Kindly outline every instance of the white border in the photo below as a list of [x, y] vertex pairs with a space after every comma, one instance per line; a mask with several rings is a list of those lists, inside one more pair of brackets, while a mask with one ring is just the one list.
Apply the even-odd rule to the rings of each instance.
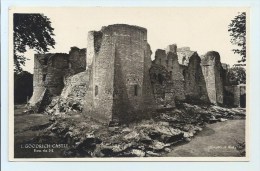
[[[146, 157], [142, 158], [134, 157], [126, 157], [122, 158], [118, 157], [112, 158], [82, 158], [35, 158], [14, 158], [14, 105], [13, 86], [14, 88], [13, 79], [13, 31], [12, 33], [13, 23], [11, 22], [9, 24], [9, 84], [9, 141], [9, 160], [12, 161], [71, 161], [249, 161], [249, 152], [250, 146], [249, 141], [250, 143], [249, 136], [249, 125], [250, 113], [247, 111], [247, 115], [245, 125], [245, 131], [246, 153], [246, 157]], [[9, 21], [14, 21], [13, 20], [13, 13], [31, 13], [31, 12], [35, 13], [38, 9], [36, 8], [18, 7], [14, 8], [12, 7], [9, 11]], [[247, 33], [246, 38], [247, 42], [247, 57], [250, 53], [249, 47], [250, 49], [250, 38], [249, 40], [250, 34], [250, 9], [244, 6], [241, 10], [245, 11], [247, 15], [247, 25], [246, 29]], [[247, 90], [247, 104], [249, 101], [249, 94]], [[251, 63], [250, 62], [250, 58], [248, 56], [247, 60], [247, 64]], [[97, 7], [97, 11], [98, 10], [102, 12], [102, 8]], [[247, 81], [247, 86], [248, 88], [250, 83], [249, 79]], [[246, 65], [248, 71], [251, 66]], [[218, 7], [219, 10], [227, 8]], [[203, 8], [193, 7], [199, 10]], [[50, 9], [49, 7], [45, 7], [46, 10]], [[107, 7], [112, 9], [115, 7]], [[57, 11], [61, 8], [57, 8], [56, 7]], [[77, 7], [70, 9], [77, 9]], [[156, 10], [158, 7], [152, 9]], [[249, 108], [247, 105], [247, 110], [249, 110]], [[176, 8], [172, 8], [173, 11]], [[249, 73], [246, 74], [249, 77]], [[66, 8], [69, 9], [71, 8]]]

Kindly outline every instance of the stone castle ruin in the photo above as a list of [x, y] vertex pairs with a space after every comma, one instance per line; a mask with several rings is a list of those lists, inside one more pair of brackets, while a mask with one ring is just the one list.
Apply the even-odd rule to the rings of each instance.
[[69, 76], [84, 71], [86, 67], [86, 49], [79, 49], [75, 47], [72, 47], [69, 53], [70, 54], [62, 53], [35, 54], [34, 59], [34, 64], [33, 87], [33, 94], [29, 102], [30, 105], [34, 107], [38, 111], [42, 111], [46, 105], [51, 101], [50, 97], [54, 97], [60, 95], [64, 87], [64, 80]]
[[[225, 105], [224, 100], [225, 77], [228, 68], [221, 63], [219, 52], [211, 51], [200, 57], [195, 51], [191, 51], [189, 47], [177, 48], [176, 44], [168, 45], [165, 50], [161, 49], [156, 50], [155, 55], [155, 60], [151, 60], [152, 53], [149, 45], [147, 41], [147, 30], [141, 27], [123, 24], [117, 24], [104, 27], [99, 31], [90, 31], [88, 34], [87, 49], [80, 49], [73, 46], [68, 54], [59, 53], [53, 54], [35, 54], [34, 70], [34, 91], [29, 104], [40, 112], [47, 108], [53, 110], [59, 110], [57, 106], [61, 104], [59, 100], [77, 99], [82, 106], [81, 111], [85, 114], [93, 117], [100, 121], [107, 123], [112, 121], [121, 122], [144, 117], [159, 110], [171, 109], [175, 107], [177, 102], [189, 101], [207, 103], [211, 103], [217, 105]], [[240, 93], [234, 88], [227, 88], [230, 93], [236, 94], [234, 99], [239, 99]]]
[[100, 120], [121, 120], [127, 117], [146, 112], [153, 109], [153, 96], [149, 74], [149, 70], [151, 65], [151, 52], [149, 44], [147, 42], [147, 30], [141, 27], [117, 24], [119, 25], [112, 25], [102, 28], [99, 32], [93, 31], [89, 32], [88, 37], [88, 46], [87, 69], [91, 72], [89, 86], [87, 90], [86, 101], [86, 107], [85, 105], [86, 112], [99, 119]]

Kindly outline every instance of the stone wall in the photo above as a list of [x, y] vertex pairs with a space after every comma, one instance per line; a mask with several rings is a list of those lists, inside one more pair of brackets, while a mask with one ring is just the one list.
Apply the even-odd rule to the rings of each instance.
[[230, 107], [238, 107], [245, 108], [246, 106], [246, 86], [245, 84], [242, 84], [238, 85], [224, 86], [225, 95], [224, 98], [225, 105], [229, 106]]
[[34, 68], [34, 88], [40, 87], [44, 87], [48, 89], [49, 90], [51, 95], [55, 96], [60, 95], [64, 85], [63, 82], [64, 76], [67, 72], [69, 67], [68, 64], [68, 54], [58, 53], [54, 54], [36, 54], [34, 59], [35, 63]]
[[153, 64], [150, 70], [150, 76], [153, 89], [153, 92], [156, 104], [157, 109], [167, 108], [171, 108], [175, 107], [175, 91], [173, 88], [173, 84], [170, 78], [170, 75], [166, 68], [164, 66], [156, 64]]
[[182, 48], [177, 48], [177, 52], [179, 64], [184, 65], [186, 65], [187, 66], [189, 62], [190, 57], [192, 56], [195, 51], [191, 51], [190, 48], [191, 47], [180, 47]]
[[230, 68], [230, 66], [228, 64], [222, 63], [223, 73], [223, 86], [228, 86], [230, 84], [228, 78], [228, 72]]
[[166, 50], [166, 54], [167, 53], [171, 52], [176, 54], [177, 52], [177, 45], [175, 44], [170, 44], [172, 45], [168, 45], [165, 50]]
[[67, 78], [65, 82], [64, 87], [61, 94], [61, 98], [63, 98], [65, 99], [69, 97], [78, 98], [81, 100], [85, 100], [84, 97], [85, 99], [87, 85], [89, 84], [89, 74], [88, 70], [87, 70], [71, 76]]
[[[102, 28], [100, 32], [89, 32], [88, 53], [88, 58], [90, 63], [92, 58], [92, 66], [93, 76], [92, 87], [93, 107], [89, 107], [94, 110], [89, 110], [93, 117], [97, 118], [106, 122], [114, 120], [119, 120], [132, 117], [132, 115], [140, 114], [152, 108], [152, 102], [148, 103], [148, 101], [153, 99], [152, 96], [150, 81], [148, 74], [151, 62], [149, 62], [151, 53], [147, 40], [147, 33], [146, 29], [140, 27], [121, 24], [114, 25], [110, 25]], [[87, 66], [91, 66], [89, 62]]]
[[211, 103], [216, 104], [223, 104], [223, 73], [224, 75], [222, 65], [220, 61], [220, 56], [218, 52], [212, 51], [210, 51], [206, 53], [202, 59], [202, 69], [203, 73], [206, 83], [207, 90], [209, 98]]
[[49, 90], [51, 95], [54, 96], [59, 96], [64, 86], [64, 76], [67, 74], [69, 66], [68, 60], [69, 56], [70, 55], [66, 54], [57, 53], [55, 54], [49, 58], [46, 76], [45, 83], [45, 87]]
[[[177, 48], [176, 44], [168, 45], [165, 50], [161, 49], [156, 50], [155, 55], [155, 60], [151, 61], [151, 51], [150, 46], [147, 41], [147, 30], [141, 27], [122, 24], [116, 24], [104, 27], [99, 31], [89, 31], [88, 36], [87, 49], [80, 49], [76, 47], [72, 47], [69, 54], [60, 53], [50, 54], [39, 54], [35, 55], [34, 77], [34, 92], [30, 102], [34, 104], [47, 98], [61, 95], [61, 98], [65, 99], [70, 97], [79, 99], [81, 105], [84, 103], [84, 112], [101, 121], [107, 123], [111, 121], [129, 121], [135, 118], [142, 118], [148, 113], [152, 113], [155, 109], [174, 108], [176, 101], [191, 100], [193, 101], [220, 104], [224, 104], [224, 88], [227, 84], [224, 79], [228, 70], [228, 66], [220, 63], [220, 57], [218, 53], [214, 51], [207, 52], [202, 61], [197, 52], [191, 51], [189, 47]], [[244, 94], [245, 89], [242, 85], [239, 89], [235, 88], [226, 88], [225, 91], [230, 93], [233, 99], [233, 104], [237, 106], [241, 106], [241, 98]]]
[[164, 107], [170, 108], [175, 106], [175, 102], [176, 100], [180, 101], [185, 99], [184, 84], [184, 78], [182, 72], [182, 71], [178, 62], [178, 57], [176, 51], [177, 47], [176, 43], [171, 45], [167, 46], [166, 50], [158, 49], [155, 54], [155, 59], [152, 66], [150, 70], [150, 76], [152, 80], [153, 90], [157, 104], [158, 109], [159, 108], [166, 108]]
[[168, 62], [167, 69], [170, 75], [170, 79], [172, 80], [172, 89], [176, 91], [174, 93], [175, 99], [176, 100], [183, 100], [185, 99], [184, 84], [184, 77], [182, 73], [182, 71], [178, 62], [178, 57], [176, 53], [170, 51], [170, 52], [167, 53], [167, 60]]
[[[34, 59], [34, 65], [33, 88], [33, 95], [30, 100], [30, 105], [33, 106], [43, 100], [43, 99], [38, 97], [43, 97], [46, 92], [48, 92], [48, 97], [51, 98], [60, 95], [64, 87], [64, 83], [67, 77], [78, 73], [85, 70], [86, 66], [86, 49], [80, 49], [72, 46], [70, 53], [71, 54], [61, 53], [35, 54]], [[45, 104], [48, 105], [48, 102]]]
[[166, 67], [166, 51], [161, 49], [157, 49], [155, 53], [155, 58], [153, 62], [158, 65], [161, 65]]
[[71, 47], [71, 49], [69, 53], [69, 69], [70, 75], [72, 75], [82, 72], [86, 70], [86, 48], [80, 49], [76, 47]]
[[182, 67], [185, 80], [185, 94], [187, 99], [190, 100], [196, 100], [204, 102], [209, 102], [208, 93], [208, 91], [206, 87], [206, 82], [202, 72], [202, 68], [200, 64], [201, 64], [201, 59], [196, 52], [194, 52], [189, 59], [189, 62], [187, 67]]

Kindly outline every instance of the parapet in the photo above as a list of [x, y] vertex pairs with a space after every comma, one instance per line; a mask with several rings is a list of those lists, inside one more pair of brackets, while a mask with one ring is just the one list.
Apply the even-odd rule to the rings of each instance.
[[114, 25], [110, 25], [102, 27], [101, 32], [113, 31], [118, 30], [138, 30], [142, 32], [147, 33], [147, 29], [142, 27], [133, 25], [121, 24], [112, 24]]

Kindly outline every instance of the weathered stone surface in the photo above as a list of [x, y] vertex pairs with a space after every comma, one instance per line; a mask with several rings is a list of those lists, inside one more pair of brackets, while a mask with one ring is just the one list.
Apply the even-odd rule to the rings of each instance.
[[177, 48], [177, 52], [179, 63], [179, 64], [183, 65], [188, 66], [190, 57], [192, 56], [195, 51], [191, 51], [190, 48], [191, 47], [180, 47], [182, 48]]
[[171, 52], [176, 54], [177, 52], [177, 45], [175, 44], [170, 44], [172, 45], [168, 45], [166, 48], [166, 53], [167, 53]]
[[72, 75], [82, 72], [86, 70], [86, 48], [80, 49], [77, 47], [71, 47], [71, 49], [69, 53], [69, 71], [70, 75]]
[[40, 54], [36, 54], [34, 58], [34, 89], [38, 88], [39, 87], [44, 87], [49, 90], [51, 95], [55, 96], [60, 95], [64, 85], [63, 82], [64, 77], [67, 72], [69, 67], [68, 62], [68, 54], [58, 53], [54, 54], [43, 54], [45, 55]]
[[115, 25], [111, 25], [104, 27], [98, 32], [89, 32], [88, 55], [88, 68], [91, 68], [92, 76], [90, 83], [91, 84], [88, 89], [90, 96], [86, 96], [86, 113], [90, 114], [94, 117], [105, 122], [124, 119], [125, 121], [130, 118], [137, 116], [141, 119], [143, 113], [146, 113], [153, 109], [153, 101], [151, 85], [149, 75], [149, 70], [151, 63], [150, 57], [151, 53], [150, 48], [147, 42], [147, 33], [146, 29], [140, 27], [121, 24], [117, 24]]
[[225, 86], [224, 85], [224, 89], [225, 93], [224, 94], [225, 104], [231, 107], [240, 107], [245, 108], [246, 106], [246, 85], [244, 84], [239, 84], [241, 85]]
[[218, 52], [214, 51], [209, 51], [203, 56], [201, 64], [204, 77], [205, 78], [206, 86], [209, 98], [211, 103], [216, 104], [223, 104], [223, 70], [222, 65], [220, 61], [220, 56]]
[[170, 75], [166, 68], [164, 66], [156, 64], [153, 64], [150, 70], [151, 84], [152, 82], [153, 92], [156, 103], [158, 109], [165, 108], [171, 108], [175, 107], [175, 92], [172, 81], [171, 80]]
[[185, 90], [186, 98], [189, 100], [201, 101], [205, 102], [209, 102], [208, 93], [205, 80], [200, 63], [201, 63], [201, 59], [200, 58], [196, 52], [194, 52], [189, 59], [189, 63], [186, 69], [183, 70], [185, 81]]
[[84, 49], [82, 50], [72, 46], [70, 54], [63, 53], [59, 53], [51, 54], [53, 53], [43, 54], [35, 54], [34, 59], [34, 72], [33, 83], [34, 91], [32, 96], [29, 102], [30, 106], [35, 107], [35, 102], [43, 100], [39, 98], [39, 94], [42, 94], [42, 90], [44, 89], [48, 90], [48, 94], [49, 98], [55, 97], [60, 95], [64, 86], [64, 82], [69, 75], [77, 74], [77, 73], [85, 70], [86, 50]]
[[[112, 125], [119, 122], [129, 122], [137, 118], [141, 119], [151, 115], [157, 108], [161, 112], [171, 109], [182, 104], [183, 101], [195, 103], [206, 103], [223, 104], [223, 89], [225, 73], [224, 71], [228, 69], [227, 65], [221, 64], [219, 54], [214, 51], [208, 52], [203, 58], [202, 62], [196, 51], [191, 51], [189, 47], [177, 48], [176, 44], [168, 45], [165, 50], [159, 48], [155, 53], [155, 60], [151, 61], [151, 51], [150, 46], [147, 41], [147, 30], [141, 27], [122, 24], [116, 24], [104, 27], [99, 31], [93, 31], [89, 32], [87, 46], [88, 50], [72, 47], [69, 54], [56, 53], [56, 54], [35, 55], [34, 82], [34, 92], [29, 104], [44, 109], [45, 104], [41, 104], [43, 97], [50, 99], [57, 96], [49, 106], [47, 112], [53, 114], [63, 114], [69, 112], [80, 112], [84, 109], [83, 113], [111, 126], [110, 130], [116, 129]], [[241, 106], [241, 95], [245, 98], [244, 93], [240, 94], [235, 90], [228, 87], [226, 91], [233, 95], [232, 96], [235, 106]], [[181, 60], [181, 66], [177, 60]], [[241, 92], [246, 90], [242, 87]], [[211, 121], [219, 119], [216, 118]]]
[[178, 58], [177, 54], [172, 52], [168, 52], [167, 54], [167, 58], [168, 64], [167, 69], [170, 74], [170, 77], [172, 81], [173, 85], [172, 85], [174, 90], [175, 90], [174, 94], [175, 98], [175, 100], [183, 100], [185, 99], [184, 84], [184, 77], [180, 68], [180, 66], [178, 62]]
[[161, 49], [157, 49], [155, 53], [155, 58], [154, 63], [158, 65], [161, 65], [166, 67], [167, 63], [166, 58], [166, 51]]
[[153, 88], [153, 93], [154, 93], [157, 105], [157, 108], [170, 108], [175, 107], [175, 102], [176, 100], [180, 101], [185, 99], [184, 84], [184, 78], [182, 72], [182, 71], [178, 62], [178, 55], [177, 57], [176, 50], [177, 46], [178, 45], [175, 44], [167, 46], [166, 51], [161, 49], [158, 49], [155, 54], [155, 59], [150, 70], [150, 75]]
[[67, 78], [65, 82], [65, 86], [62, 91], [61, 96], [63, 98], [72, 97], [76, 98], [80, 98], [83, 102], [86, 92], [86, 88], [89, 83], [89, 72], [87, 71], [85, 71], [74, 75]]

